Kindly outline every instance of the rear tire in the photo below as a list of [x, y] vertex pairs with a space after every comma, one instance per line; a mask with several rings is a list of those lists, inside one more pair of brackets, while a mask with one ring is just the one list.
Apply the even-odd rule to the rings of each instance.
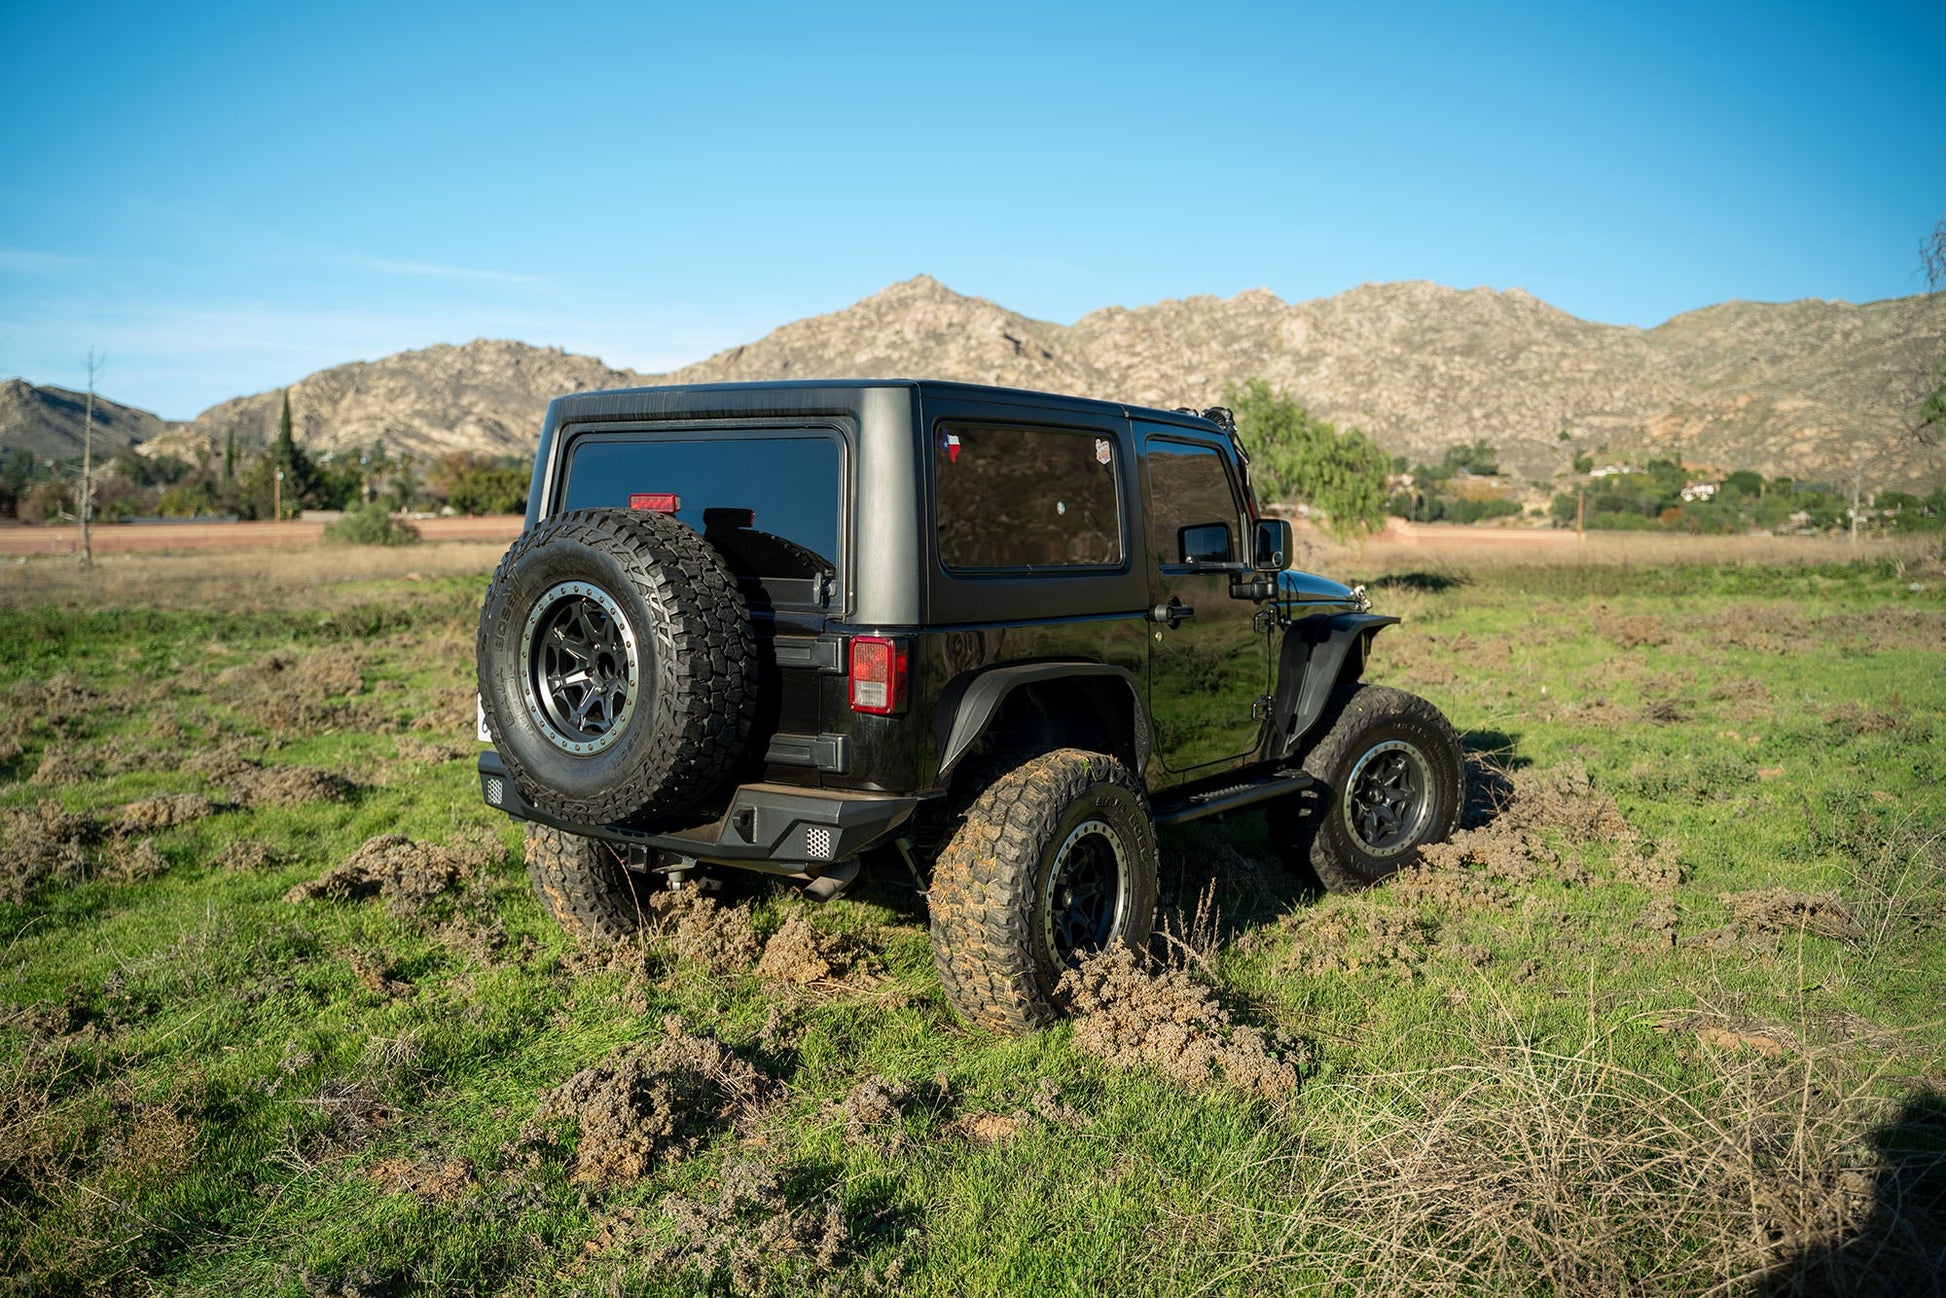
[[1152, 931], [1157, 890], [1157, 852], [1148, 803], [1137, 781], [1120, 762], [1103, 754], [1064, 748], [1033, 758], [1000, 776], [976, 798], [935, 864], [929, 890], [933, 950], [942, 983], [955, 1010], [970, 1023], [1006, 1034], [1046, 1027], [1061, 1016], [1054, 992], [1062, 974], [1087, 955], [1115, 944], [1142, 952]]
[[1388, 687], [1360, 684], [1346, 692], [1333, 725], [1308, 754], [1302, 767], [1315, 781], [1305, 793], [1273, 805], [1266, 813], [1270, 836], [1287, 861], [1332, 893], [1349, 893], [1378, 883], [1418, 860], [1422, 845], [1447, 839], [1457, 826], [1465, 798], [1464, 752], [1449, 722], [1434, 705], [1414, 695]]
[[604, 841], [530, 823], [527, 828], [526, 859], [529, 878], [542, 905], [568, 933], [586, 946], [610, 947], [632, 939], [643, 926], [650, 884], [625, 868], [615, 847]]

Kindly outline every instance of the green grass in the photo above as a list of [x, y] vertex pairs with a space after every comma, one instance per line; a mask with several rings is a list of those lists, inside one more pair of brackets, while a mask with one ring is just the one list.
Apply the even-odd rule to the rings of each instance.
[[[1188, 912], [1211, 877], [1218, 911], [1190, 962], [1240, 1021], [1304, 1041], [1305, 1082], [1281, 1104], [1106, 1067], [1062, 1029], [1011, 1041], [965, 1030], [944, 1004], [910, 894], [877, 890], [812, 912], [847, 954], [848, 975], [805, 989], [700, 968], [654, 937], [623, 961], [589, 960], [547, 920], [525, 883], [518, 828], [480, 804], [469, 761], [402, 760], [401, 735], [471, 750], [471, 620], [485, 576], [333, 586], [323, 612], [221, 604], [37, 607], [29, 573], [0, 608], [0, 811], [23, 814], [45, 800], [111, 820], [122, 804], [163, 793], [230, 794], [183, 761], [227, 742], [266, 762], [339, 770], [361, 785], [348, 801], [231, 808], [153, 835], [168, 870], [137, 881], [116, 874], [136, 840], [102, 842], [86, 875], [56, 871], [0, 912], [0, 1292], [731, 1292], [737, 1288], [930, 1293], [1685, 1292], [1832, 1272], [1863, 1288], [1857, 1257], [1938, 1223], [1946, 1057], [1937, 920], [1946, 896], [1946, 609], [1941, 576], [1867, 564], [1795, 568], [1522, 568], [1391, 575], [1373, 598], [1408, 621], [1382, 635], [1369, 678], [1423, 693], [1447, 711], [1476, 753], [1520, 782], [1581, 766], [1680, 885], [1665, 899], [1620, 876], [1623, 847], [1542, 828], [1570, 874], [1509, 883], [1485, 906], [1379, 892], [1322, 900], [1295, 890], [1252, 817], [1164, 836], [1166, 907]], [[572, 1182], [573, 1126], [533, 1123], [537, 1094], [630, 1044], [662, 1040], [672, 1024], [719, 1039], [776, 1081], [777, 1103], [633, 1184], [595, 1188]], [[284, 901], [285, 893], [389, 832], [440, 845], [488, 834], [488, 865], [422, 912], [394, 913], [380, 902]], [[681, 1251], [670, 1196], [712, 1204], [749, 1159], [777, 1172], [782, 1199], [738, 1226], [769, 1243], [747, 1271]], [[1848, 938], [1738, 929], [1721, 895], [1769, 887], [1839, 894], [1858, 923]], [[870, 1075], [910, 1082], [931, 1097], [851, 1142], [840, 1103]], [[816, 1261], [798, 1227], [837, 1204], [848, 1239], [836, 1261]], [[286, 861], [263, 872], [216, 869], [211, 859], [237, 838], [261, 840]], [[743, 903], [766, 936], [804, 903], [761, 886]], [[455, 1189], [417, 1192], [388, 1170], [464, 1162]], [[56, 675], [94, 692], [49, 713], [28, 705]], [[307, 664], [308, 711], [292, 717], [265, 702]], [[65, 784], [34, 779], [48, 751], [68, 752], [90, 773]], [[1079, 1118], [1036, 1117], [1032, 1096], [1045, 1078]], [[981, 1114], [1018, 1124], [995, 1144], [967, 1134]], [[1676, 945], [1645, 917], [1673, 904]], [[275, 688], [260, 683], [272, 654], [290, 663]]]

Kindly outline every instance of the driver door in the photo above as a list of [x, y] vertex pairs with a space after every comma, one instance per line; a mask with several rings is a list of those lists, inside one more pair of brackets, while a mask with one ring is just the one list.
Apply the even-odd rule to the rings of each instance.
[[1269, 632], [1255, 627], [1256, 603], [1230, 595], [1232, 579], [1247, 574], [1248, 512], [1223, 450], [1185, 430], [1136, 427], [1142, 438], [1151, 614], [1149, 646], [1149, 704], [1163, 765], [1171, 774], [1214, 774], [1219, 764], [1245, 760], [1257, 751], [1265, 722], [1257, 705], [1270, 691], [1272, 666]]

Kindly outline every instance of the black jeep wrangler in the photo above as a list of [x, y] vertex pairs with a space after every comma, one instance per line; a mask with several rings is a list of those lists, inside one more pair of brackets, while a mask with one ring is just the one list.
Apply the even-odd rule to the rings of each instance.
[[495, 571], [477, 637], [485, 800], [528, 823], [528, 866], [542, 901], [567, 928], [590, 940], [621, 940], [640, 924], [637, 890], [727, 866], [799, 879], [820, 900], [852, 885], [867, 854], [909, 874], [927, 894], [936, 960], [949, 999], [968, 1020], [1006, 1031], [1043, 1026], [1057, 1015], [1052, 989], [1065, 967], [1107, 944], [1146, 945], [1158, 894], [1155, 827], [1261, 806], [1286, 857], [1329, 889], [1352, 889], [1386, 877], [1454, 828], [1464, 796], [1464, 762], [1453, 728], [1429, 702], [1359, 680], [1374, 634], [1398, 619], [1372, 613], [1362, 591], [1289, 569], [1290, 524], [1261, 517], [1229, 412], [1166, 411], [1015, 390], [931, 381], [817, 381], [637, 389], [563, 396], [548, 407], [522, 533]]

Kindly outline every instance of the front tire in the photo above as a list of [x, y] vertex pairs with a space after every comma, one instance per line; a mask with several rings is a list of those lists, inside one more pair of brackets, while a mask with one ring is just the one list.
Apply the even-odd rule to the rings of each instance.
[[929, 891], [934, 956], [948, 999], [966, 1021], [1007, 1034], [1047, 1027], [1061, 1016], [1054, 992], [1062, 974], [1088, 955], [1116, 944], [1141, 952], [1152, 931], [1157, 889], [1157, 850], [1146, 797], [1130, 772], [1111, 756], [1065, 748], [1032, 759], [996, 779], [977, 797], [935, 864]]
[[1269, 835], [1288, 859], [1330, 892], [1349, 893], [1380, 882], [1419, 859], [1421, 846], [1448, 838], [1456, 828], [1465, 799], [1465, 762], [1460, 742], [1444, 715], [1427, 700], [1389, 687], [1361, 684], [1347, 692], [1333, 725], [1307, 756], [1302, 767], [1315, 781], [1306, 793], [1269, 809]]

